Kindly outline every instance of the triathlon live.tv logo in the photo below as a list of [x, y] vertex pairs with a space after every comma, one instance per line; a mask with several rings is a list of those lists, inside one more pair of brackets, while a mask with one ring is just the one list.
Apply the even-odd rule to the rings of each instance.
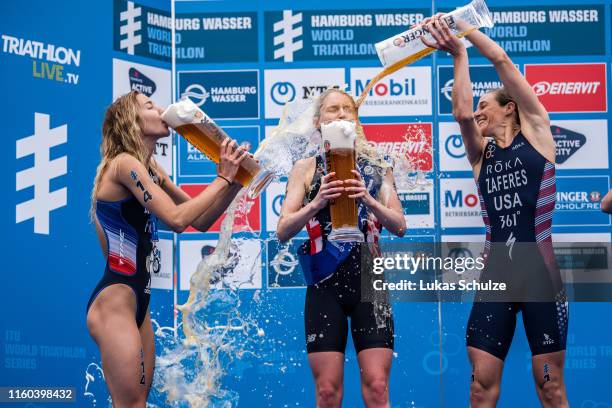
[[52, 147], [67, 143], [67, 124], [54, 128], [50, 128], [50, 115], [35, 112], [35, 130], [33, 135], [17, 140], [16, 145], [16, 158], [20, 159], [30, 155], [34, 155], [34, 165], [16, 173], [16, 190], [19, 191], [29, 187], [34, 187], [34, 198], [23, 202], [16, 205], [16, 224], [34, 218], [34, 233], [49, 235], [49, 215], [51, 211], [67, 205], [67, 187], [50, 192], [50, 183], [52, 179], [67, 174], [67, 156], [63, 156], [56, 159], [50, 160], [50, 151]]

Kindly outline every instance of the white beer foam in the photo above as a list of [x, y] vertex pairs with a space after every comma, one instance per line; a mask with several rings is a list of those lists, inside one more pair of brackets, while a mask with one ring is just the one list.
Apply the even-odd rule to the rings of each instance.
[[341, 148], [354, 149], [356, 134], [355, 130], [356, 126], [354, 122], [343, 120], [331, 121], [327, 124], [321, 123], [321, 132], [323, 141], [329, 141], [331, 149]]
[[206, 114], [199, 109], [195, 103], [186, 97], [168, 106], [162, 114], [162, 118], [164, 122], [173, 128], [192, 123], [198, 123], [200, 122], [199, 118], [205, 117], [207, 118]]

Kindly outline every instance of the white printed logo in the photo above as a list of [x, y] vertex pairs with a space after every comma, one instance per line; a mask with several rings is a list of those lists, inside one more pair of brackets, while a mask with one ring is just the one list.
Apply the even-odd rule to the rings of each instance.
[[550, 345], [554, 344], [554, 340], [548, 335], [549, 334], [543, 333], [544, 337], [543, 345]]
[[67, 124], [51, 129], [50, 125], [50, 116], [46, 114], [35, 113], [35, 130], [33, 135], [17, 140], [16, 145], [16, 158], [19, 159], [34, 154], [34, 166], [16, 173], [16, 192], [29, 187], [34, 187], [34, 198], [16, 205], [16, 224], [34, 218], [34, 233], [49, 235], [49, 212], [67, 205], [67, 187], [50, 192], [50, 180], [67, 173], [67, 157], [63, 156], [53, 160], [49, 160], [51, 147], [57, 146], [67, 142]]
[[141, 16], [141, 7], [134, 7], [134, 3], [128, 0], [127, 5], [127, 10], [120, 13], [120, 22], [127, 22], [120, 26], [120, 36], [126, 35], [126, 38], [120, 40], [120, 49], [122, 50], [126, 49], [126, 52], [131, 55], [134, 55], [135, 51], [135, 46], [142, 42], [141, 35], [135, 35], [141, 28], [141, 22], [136, 20], [136, 18]]
[[301, 26], [293, 27], [294, 24], [298, 24], [302, 22], [302, 13], [293, 14], [291, 10], [284, 10], [282, 20], [274, 23], [273, 29], [274, 33], [280, 31], [280, 34], [276, 35], [273, 40], [275, 46], [282, 44], [281, 48], [274, 50], [274, 59], [278, 59], [282, 57], [284, 62], [293, 62], [293, 53], [303, 48], [303, 41], [301, 40], [294, 42], [293, 41], [302, 35], [303, 31]]
[[202, 106], [206, 101], [211, 94], [201, 85], [197, 84], [190, 84], [185, 90], [181, 96], [182, 97], [186, 96], [191, 98], [197, 106]]
[[311, 343], [315, 341], [316, 339], [316, 334], [309, 334], [307, 337], [307, 343]]
[[512, 253], [513, 247], [516, 241], [516, 237], [513, 236], [513, 232], [511, 231], [506, 243], [506, 246], [509, 247], [509, 256], [510, 260], [514, 260], [512, 258]]

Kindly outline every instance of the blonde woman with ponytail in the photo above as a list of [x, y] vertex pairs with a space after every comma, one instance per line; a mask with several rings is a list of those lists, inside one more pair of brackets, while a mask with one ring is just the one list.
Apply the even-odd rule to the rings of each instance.
[[318, 129], [322, 123], [341, 120], [355, 122], [355, 148], [358, 171], [353, 170], [353, 178], [339, 181], [333, 172], [325, 174], [322, 154], [297, 161], [291, 171], [277, 229], [278, 240], [288, 241], [307, 225], [309, 238], [298, 252], [307, 283], [304, 317], [306, 347], [316, 389], [316, 406], [320, 408], [340, 408], [343, 396], [344, 355], [349, 329], [349, 324], [361, 372], [361, 391], [366, 408], [389, 408], [389, 379], [393, 349], [393, 319], [390, 305], [384, 300], [378, 303], [361, 301], [361, 274], [369, 265], [362, 266], [361, 247], [357, 245], [342, 250], [342, 255], [334, 256], [334, 245], [327, 240], [331, 227], [329, 202], [343, 194], [359, 200], [359, 224], [365, 242], [375, 243], [382, 227], [399, 236], [404, 236], [406, 225], [402, 207], [395, 189], [392, 169], [367, 141], [358, 118], [356, 104], [352, 97], [343, 91], [332, 88], [322, 94], [315, 105], [314, 126]]
[[240, 163], [249, 153], [242, 147], [238, 147], [235, 141], [227, 139], [222, 144], [217, 178], [198, 196], [191, 198], [174, 184], [152, 157], [157, 140], [168, 135], [169, 129], [161, 117], [162, 109], [141, 93], [131, 92], [120, 97], [107, 109], [102, 129], [101, 158], [94, 181], [91, 202], [91, 213], [106, 261], [104, 275], [94, 290], [87, 306], [87, 324], [90, 334], [100, 349], [104, 375], [115, 408], [145, 407], [152, 381], [155, 356], [153, 332], [149, 313], [150, 285], [150, 271], [159, 267], [160, 253], [156, 246], [158, 219], [174, 231], [180, 233], [190, 226], [204, 232], [220, 217], [242, 187], [234, 179]]

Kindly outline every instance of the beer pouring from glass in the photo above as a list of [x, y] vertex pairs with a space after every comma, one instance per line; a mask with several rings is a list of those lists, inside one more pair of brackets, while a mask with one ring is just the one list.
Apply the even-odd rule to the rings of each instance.
[[[354, 122], [343, 120], [339, 120], [321, 124], [321, 130], [326, 168], [327, 173], [336, 172], [335, 179], [344, 180], [354, 178], [352, 170], [356, 169], [356, 158], [355, 145], [356, 135]], [[358, 206], [355, 198], [348, 198], [349, 192], [343, 192], [341, 196], [330, 202], [330, 211], [332, 226], [332, 231], [328, 237], [328, 241], [351, 242], [364, 242], [363, 234], [358, 227]]]
[[[194, 103], [189, 98], [185, 97], [168, 107], [161, 116], [164, 121], [192, 145], [214, 162], [218, 164], [220, 159], [220, 147], [223, 140], [229, 136]], [[243, 186], [248, 187], [247, 194], [250, 198], [255, 198], [264, 190], [274, 177], [273, 173], [263, 168], [251, 157], [247, 157], [242, 161], [235, 179]]]

